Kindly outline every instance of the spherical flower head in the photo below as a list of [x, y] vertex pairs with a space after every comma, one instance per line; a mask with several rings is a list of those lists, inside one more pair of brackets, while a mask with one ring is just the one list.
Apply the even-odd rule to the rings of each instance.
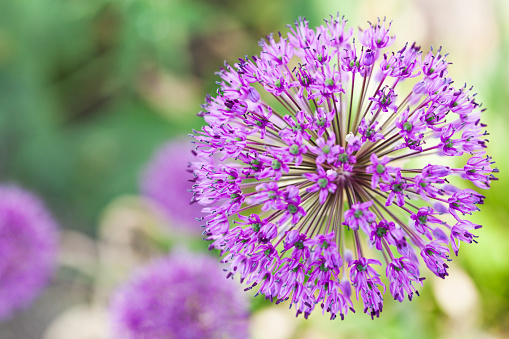
[[[346, 27], [346, 20], [337, 16], [326, 20], [324, 25], [312, 29], [304, 18], [299, 19], [287, 34], [271, 35], [260, 43], [261, 54], [221, 68], [219, 87], [215, 96], [208, 96], [201, 115], [209, 125], [194, 134], [197, 153], [202, 160], [215, 153], [222, 160], [217, 163], [203, 161], [192, 164], [196, 180], [193, 188], [194, 200], [204, 207], [204, 239], [211, 241], [210, 248], [220, 249], [230, 275], [236, 275], [266, 298], [277, 303], [287, 300], [306, 318], [316, 308], [342, 319], [352, 309], [351, 288], [364, 305], [364, 312], [377, 318], [383, 308], [383, 292], [378, 274], [385, 272], [394, 300], [412, 299], [423, 279], [419, 275], [423, 266], [439, 277], [446, 278], [450, 249], [458, 254], [460, 242], [475, 243], [477, 226], [466, 219], [484, 203], [484, 196], [461, 183], [470, 181], [480, 189], [487, 189], [496, 178], [492, 158], [486, 155], [486, 125], [481, 123], [483, 112], [471, 87], [456, 88], [452, 79], [447, 77], [447, 54], [432, 50], [424, 56], [416, 43], [398, 43], [385, 18], [360, 30], [354, 41], [353, 30]], [[439, 163], [415, 162], [428, 164], [422, 168], [405, 160], [416, 158], [429, 159], [429, 155], [441, 155]], [[459, 167], [450, 159], [460, 155], [471, 157]]]
[[28, 307], [47, 284], [56, 266], [56, 258], [58, 242], [57, 224], [45, 207], [41, 200], [32, 194], [18, 187], [5, 185], [0, 187], [0, 314], [0, 320], [4, 320], [12, 316], [14, 311]]
[[192, 146], [188, 140], [177, 140], [163, 144], [153, 155], [143, 172], [140, 182], [140, 189], [143, 195], [147, 197], [153, 201], [157, 207], [177, 228], [190, 233], [197, 233], [201, 230], [197, 227], [201, 223], [195, 219], [200, 216], [202, 206], [189, 201], [192, 196], [190, 192], [193, 183], [188, 180], [193, 179], [192, 173], [188, 173], [189, 163], [197, 160], [191, 152]]
[[111, 303], [111, 316], [116, 337], [130, 339], [150, 339], [177, 338], [187, 339], [210, 338], [247, 338], [247, 320], [248, 316], [247, 303], [243, 295], [232, 280], [227, 280], [216, 260], [207, 256], [181, 252], [157, 260], [136, 272], [131, 279], [114, 293]]

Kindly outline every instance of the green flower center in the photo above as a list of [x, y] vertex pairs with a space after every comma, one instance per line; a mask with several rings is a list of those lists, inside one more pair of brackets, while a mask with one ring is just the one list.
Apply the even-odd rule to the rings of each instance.
[[289, 150], [290, 154], [294, 155], [298, 155], [300, 150], [298, 145], [294, 144], [295, 145], [290, 146]]
[[329, 271], [329, 268], [325, 267], [325, 265], [326, 264], [322, 263], [319, 268], [321, 268], [319, 269], [323, 272], [325, 272]]
[[408, 132], [412, 130], [413, 127], [411, 123], [407, 122], [406, 121], [403, 125], [403, 129]]
[[387, 229], [382, 227], [378, 227], [376, 231], [377, 236], [380, 238], [384, 237], [386, 235], [387, 231]]
[[420, 224], [425, 224], [427, 222], [428, 216], [424, 215], [420, 215], [422, 216], [418, 216], [418, 220]]
[[330, 147], [329, 145], [325, 145], [322, 149], [322, 150], [324, 154], [328, 154], [330, 151]]
[[338, 155], [338, 161], [342, 163], [347, 163], [348, 161], [348, 155], [345, 153], [343, 153]]
[[298, 241], [293, 245], [298, 249], [302, 249], [304, 248], [303, 241], [299, 240], [300, 241]]
[[251, 161], [251, 169], [256, 170], [258, 169], [258, 164], [259, 166], [260, 162], [258, 159], [255, 159]]
[[327, 79], [324, 82], [327, 86], [332, 87], [334, 86], [334, 80], [331, 78]]
[[354, 212], [354, 216], [357, 220], [358, 219], [363, 216], [363, 211], [361, 210], [357, 210]]
[[377, 175], [378, 174], [383, 174], [385, 171], [385, 166], [381, 164], [378, 164], [376, 168]]
[[298, 208], [295, 205], [291, 204], [289, 206], [288, 204], [287, 211], [288, 211], [292, 214], [298, 213], [297, 212]]
[[281, 167], [281, 163], [276, 159], [275, 158], [272, 162], [272, 168], [275, 170], [279, 170]]
[[394, 184], [393, 187], [393, 191], [396, 192], [401, 192], [403, 189], [403, 184]]
[[259, 223], [256, 223], [252, 224], [252, 230], [255, 232], [259, 232], [261, 227], [261, 224]]
[[324, 178], [319, 178], [317, 182], [320, 188], [326, 188], [328, 184], [328, 179]]

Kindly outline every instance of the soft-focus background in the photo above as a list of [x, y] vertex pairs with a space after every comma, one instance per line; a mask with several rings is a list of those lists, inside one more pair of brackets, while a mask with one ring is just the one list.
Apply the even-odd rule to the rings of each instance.
[[373, 321], [362, 312], [348, 315], [345, 321], [330, 321], [317, 311], [306, 322], [283, 305], [275, 306], [248, 295], [252, 302], [250, 324], [252, 337], [265, 339], [388, 338], [509, 338], [509, 198], [508, 164], [509, 124], [509, 2], [505, 0], [317, 0], [261, 0], [257, 1], [215, 0], [25, 0], [0, 1], [0, 181], [17, 183], [41, 196], [57, 218], [62, 228], [60, 266], [49, 287], [32, 307], [0, 325], [0, 339], [108, 338], [107, 304], [111, 290], [128, 277], [132, 269], [179, 243], [198, 252], [207, 252], [207, 246], [198, 233], [183, 234], [138, 196], [138, 183], [142, 170], [157, 148], [166, 141], [183, 137], [203, 123], [196, 115], [206, 92], [215, 91], [215, 72], [225, 60], [233, 63], [239, 57], [258, 53], [257, 41], [269, 32], [286, 31], [285, 25], [304, 15], [313, 27], [322, 23], [322, 19], [339, 11], [348, 18], [350, 27], [368, 27], [366, 22], [384, 16], [393, 21], [392, 32], [397, 35], [396, 45], [417, 41], [426, 53], [431, 45], [450, 53], [450, 75], [459, 87], [464, 83], [475, 86], [479, 100], [488, 109], [485, 114], [491, 136], [488, 150], [501, 170], [500, 179], [487, 194], [486, 204], [475, 220], [485, 226], [479, 230], [479, 244], [461, 247], [460, 256], [452, 262], [450, 276], [445, 280], [429, 276], [419, 298], [411, 302], [397, 303], [387, 294], [382, 317]]

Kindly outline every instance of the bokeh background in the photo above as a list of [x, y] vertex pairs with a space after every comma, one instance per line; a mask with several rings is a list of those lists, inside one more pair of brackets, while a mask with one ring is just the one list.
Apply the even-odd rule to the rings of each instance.
[[30, 309], [20, 312], [12, 319], [0, 325], [0, 339], [109, 338], [107, 300], [113, 288], [127, 278], [134, 268], [180, 244], [196, 252], [207, 252], [207, 244], [195, 233], [182, 233], [139, 196], [139, 178], [147, 162], [162, 143], [183, 138], [204, 122], [196, 116], [206, 92], [215, 92], [215, 72], [225, 61], [234, 62], [239, 56], [258, 54], [257, 40], [270, 32], [285, 31], [285, 25], [304, 15], [313, 27], [322, 23], [322, 19], [338, 12], [347, 16], [350, 27], [367, 26], [366, 21], [386, 16], [393, 21], [392, 32], [398, 37], [396, 44], [417, 41], [426, 53], [430, 45], [450, 53], [450, 74], [458, 86], [464, 83], [475, 86], [479, 100], [487, 109], [485, 116], [490, 133], [489, 153], [496, 160], [500, 179], [487, 194], [486, 204], [474, 220], [485, 225], [478, 232], [480, 244], [461, 247], [460, 256], [451, 263], [451, 276], [444, 280], [429, 276], [419, 298], [399, 304], [387, 298], [381, 318], [373, 321], [365, 313], [349, 314], [346, 321], [331, 321], [316, 311], [307, 322], [282, 305], [276, 307], [248, 294], [251, 302], [250, 331], [254, 339], [398, 338], [509, 338], [509, 198], [508, 164], [509, 126], [509, 2], [505, 0], [316, 0], [262, 0], [256, 1], [214, 0], [23, 0], [0, 1], [0, 181], [17, 183], [41, 196], [59, 221], [61, 228], [60, 266], [49, 287]]

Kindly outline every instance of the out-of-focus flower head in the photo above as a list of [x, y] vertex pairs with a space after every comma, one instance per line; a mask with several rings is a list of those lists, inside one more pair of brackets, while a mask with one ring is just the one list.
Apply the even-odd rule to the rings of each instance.
[[232, 280], [226, 280], [217, 261], [207, 256], [180, 252], [157, 260], [136, 272], [129, 282], [119, 288], [112, 298], [111, 309], [114, 331], [119, 338], [131, 339], [152, 339], [175, 338], [189, 339], [214, 338], [247, 338], [248, 311], [245, 297]]
[[[364, 303], [364, 311], [374, 317], [382, 311], [384, 287], [379, 277], [385, 270], [395, 300], [411, 299], [422, 281], [419, 270], [423, 264], [440, 278], [446, 277], [451, 247], [457, 255], [460, 243], [476, 242], [475, 230], [481, 226], [464, 219], [482, 205], [485, 197], [476, 191], [450, 185], [463, 179], [481, 189], [489, 188], [496, 172], [491, 157], [485, 155], [487, 133], [481, 120], [483, 113], [471, 87], [454, 87], [448, 72], [447, 54], [432, 49], [424, 56], [416, 44], [404, 44], [389, 51], [395, 43], [390, 24], [380, 20], [359, 31], [357, 40], [352, 39], [353, 30], [345, 28], [346, 21], [338, 16], [325, 21], [325, 25], [311, 29], [305, 19], [299, 19], [286, 35], [270, 35], [260, 42], [261, 54], [243, 58], [232, 66], [225, 64], [218, 74], [221, 79], [216, 95], [207, 97], [200, 114], [208, 125], [193, 134], [199, 159], [193, 164], [195, 179], [193, 200], [203, 206], [206, 239], [223, 254], [231, 275], [237, 274], [266, 298], [278, 302], [289, 300], [299, 314], [309, 315], [317, 305], [333, 319], [353, 309], [348, 280]], [[451, 159], [463, 155], [471, 157], [464, 166], [457, 167]], [[427, 166], [403, 165], [411, 158], [426, 159]], [[429, 155], [441, 156], [439, 163], [430, 163]], [[222, 161], [215, 163], [206, 160], [216, 154]], [[376, 248], [376, 260], [365, 245]]]
[[58, 231], [57, 224], [40, 199], [29, 192], [15, 186], [3, 185], [0, 188], [0, 321], [11, 317], [14, 311], [28, 307], [44, 288], [55, 269], [58, 240]]
[[180, 139], [175, 141], [171, 141], [164, 144], [156, 151], [143, 172], [140, 182], [140, 188], [143, 195], [149, 198], [156, 204], [159, 209], [172, 223], [176, 228], [188, 233], [200, 233], [200, 228], [195, 226], [201, 225], [196, 219], [200, 214], [200, 212], [203, 207], [198, 204], [190, 204], [191, 194], [189, 191], [193, 184], [189, 181], [189, 163], [195, 159], [192, 153], [192, 146], [189, 141]]

